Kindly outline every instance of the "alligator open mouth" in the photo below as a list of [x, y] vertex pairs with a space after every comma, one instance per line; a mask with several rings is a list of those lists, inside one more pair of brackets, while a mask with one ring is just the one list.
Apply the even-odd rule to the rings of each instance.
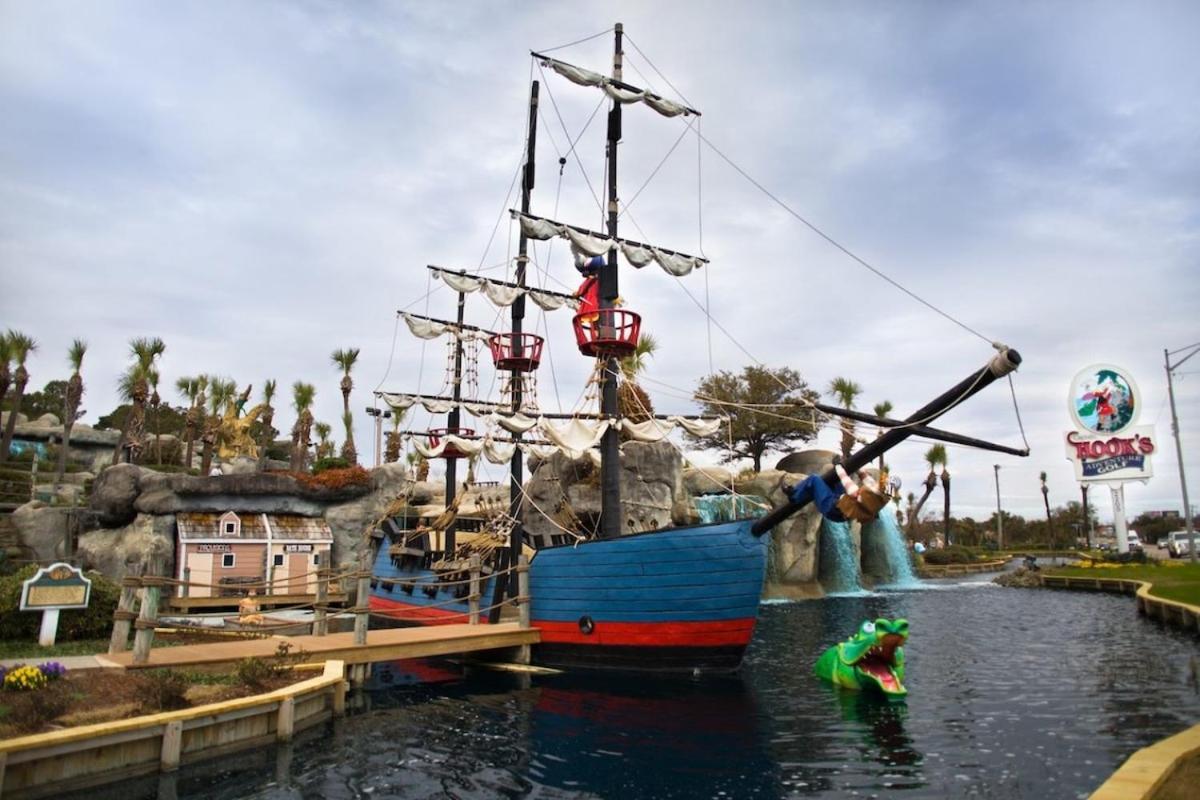
[[905, 695], [907, 691], [897, 673], [897, 649], [905, 643], [907, 637], [901, 633], [886, 633], [881, 638], [879, 643], [867, 649], [853, 665], [863, 678], [869, 679], [863, 685], [874, 685], [886, 694], [893, 695]]

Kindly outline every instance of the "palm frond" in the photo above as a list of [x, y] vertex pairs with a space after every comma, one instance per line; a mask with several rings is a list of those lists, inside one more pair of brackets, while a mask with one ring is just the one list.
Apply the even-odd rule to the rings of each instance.
[[83, 359], [87, 349], [87, 344], [84, 340], [78, 339], [74, 339], [69, 349], [68, 354], [69, 362], [76, 373], [80, 371]]
[[21, 332], [10, 329], [6, 336], [8, 347], [12, 358], [20, 365], [24, 365], [29, 354], [37, 351], [37, 344], [35, 340]]
[[360, 348], [348, 348], [346, 349], [336, 349], [331, 355], [331, 359], [334, 364], [343, 370], [344, 374], [348, 375], [356, 362], [360, 352]]

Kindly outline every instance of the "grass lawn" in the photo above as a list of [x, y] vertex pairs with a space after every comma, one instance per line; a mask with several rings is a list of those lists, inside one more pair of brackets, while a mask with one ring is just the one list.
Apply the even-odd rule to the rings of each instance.
[[35, 639], [27, 640], [0, 640], [0, 659], [27, 658], [51, 660], [55, 657], [64, 656], [93, 655], [107, 652], [110, 639], [89, 639], [65, 642], [58, 642], [51, 648], [42, 648]]
[[1106, 565], [1094, 567], [1062, 567], [1045, 569], [1045, 574], [1058, 576], [1096, 578], [1116, 578], [1142, 580], [1153, 584], [1150, 593], [1154, 596], [1200, 606], [1200, 564], [1195, 565], [1185, 562], [1176, 561], [1133, 565]]

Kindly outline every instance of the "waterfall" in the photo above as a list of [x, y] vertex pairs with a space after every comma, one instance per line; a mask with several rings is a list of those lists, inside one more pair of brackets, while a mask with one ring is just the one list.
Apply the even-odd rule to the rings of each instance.
[[858, 556], [853, 544], [849, 524], [845, 522], [835, 522], [822, 518], [820, 542], [820, 579], [826, 590], [831, 593], [846, 593], [863, 591], [860, 579], [860, 570]]
[[886, 585], [893, 587], [912, 587], [921, 584], [915, 574], [907, 542], [899, 527], [893, 505], [889, 503], [881, 510], [877, 519], [866, 526], [863, 534], [865, 543], [868, 537], [882, 549], [889, 573], [886, 577]]
[[694, 497], [693, 502], [702, 524], [731, 521], [761, 515], [765, 509], [770, 509], [770, 503], [764, 498], [757, 495], [744, 495], [714, 494]]

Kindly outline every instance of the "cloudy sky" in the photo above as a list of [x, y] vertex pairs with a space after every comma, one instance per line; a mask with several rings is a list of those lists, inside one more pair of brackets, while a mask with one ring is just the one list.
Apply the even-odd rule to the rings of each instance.
[[[677, 281], [656, 268], [622, 273], [622, 295], [661, 342], [646, 383], [660, 411], [689, 411], [686, 395], [711, 368], [738, 370], [752, 359], [797, 369], [817, 389], [841, 374], [862, 384], [864, 409], [886, 398], [902, 417], [985, 362], [996, 339], [1019, 349], [1026, 361], [1014, 381], [1032, 457], [1025, 459], [950, 448], [956, 513], [984, 516], [994, 507], [993, 464], [1000, 463], [1006, 509], [1040, 513], [1039, 470], [1048, 471], [1052, 504], [1079, 497], [1063, 448], [1068, 381], [1084, 365], [1106, 361], [1129, 368], [1143, 391], [1142, 423], [1155, 425], [1160, 446], [1152, 482], [1126, 488], [1131, 512], [1180, 506], [1162, 352], [1200, 341], [1200, 10], [1196, 3], [740, 3], [630, 3], [0, 2], [0, 326], [25, 330], [41, 345], [29, 364], [33, 387], [66, 375], [69, 341], [85, 337], [88, 422], [112, 408], [129, 338], [155, 334], [167, 342], [162, 381], [203, 371], [247, 382], [316, 383], [318, 417], [336, 424], [340, 408], [333, 348], [361, 347], [353, 407], [361, 412], [372, 388], [439, 390], [443, 352], [396, 331], [396, 309], [425, 310], [429, 263], [470, 270], [501, 265], [515, 252], [515, 235], [502, 213], [522, 152], [530, 79], [544, 80], [534, 212], [598, 228], [604, 122], [598, 92], [541, 72], [528, 56], [626, 25], [626, 78], [701, 109], [700, 132], [636, 105], [626, 111], [620, 166], [627, 236], [710, 257], [710, 268]], [[540, 378], [543, 408], [574, 406], [589, 365], [572, 347], [566, 314], [545, 319], [552, 345]], [[1021, 437], [1007, 385], [999, 384], [940, 421], [939, 426], [1020, 447]], [[1177, 397], [1193, 504], [1200, 499], [1200, 362], [1182, 368]], [[725, 158], [843, 245], [980, 336], [918, 304], [830, 246], [733, 170]], [[612, 38], [606, 34], [553, 52], [566, 61], [608, 72]], [[549, 288], [575, 285], [562, 245], [535, 252]], [[924, 443], [912, 443], [891, 457], [909, 489], [922, 479]], [[467, 319], [485, 327], [499, 326], [494, 308], [476, 295]], [[429, 314], [452, 315], [452, 294], [433, 286]], [[355, 437], [368, 460], [373, 425], [359, 412]], [[577, 137], [576, 153], [559, 175], [558, 158]]]

